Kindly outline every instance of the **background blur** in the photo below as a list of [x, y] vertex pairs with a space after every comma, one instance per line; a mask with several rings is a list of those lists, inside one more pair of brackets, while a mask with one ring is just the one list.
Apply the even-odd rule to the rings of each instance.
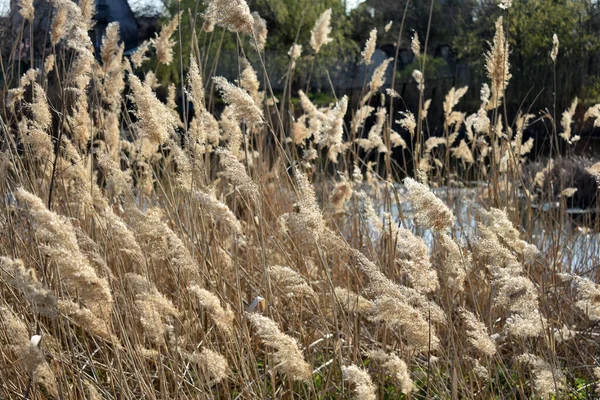
[[[248, 0], [250, 8], [257, 11], [265, 21], [269, 32], [265, 53], [266, 66], [276, 95], [282, 92], [289, 59], [287, 55], [289, 44], [295, 41], [305, 47], [292, 83], [292, 93], [308, 88], [314, 103], [323, 105], [344, 94], [350, 95], [352, 105], [357, 103], [363, 83], [382, 61], [399, 53], [398, 66], [393, 88], [402, 96], [396, 110], [416, 110], [418, 101], [418, 90], [410, 73], [419, 67], [410, 48], [410, 40], [416, 32], [424, 43], [428, 34], [425, 98], [432, 100], [428, 118], [429, 132], [433, 135], [442, 129], [443, 120], [442, 105], [444, 96], [450, 88], [468, 85], [470, 89], [463, 101], [466, 111], [475, 111], [479, 104], [479, 90], [485, 81], [484, 54], [494, 33], [494, 22], [501, 13], [497, 0], [453, 0], [413, 1], [397, 0]], [[537, 114], [554, 107], [554, 71], [556, 67], [556, 116], [568, 107], [576, 95], [581, 102], [574, 121], [580, 121], [585, 108], [600, 101], [600, 4], [595, 0], [514, 0], [507, 19], [512, 79], [506, 95], [508, 115], [515, 115], [524, 103], [530, 108], [522, 111]], [[112, 21], [119, 21], [127, 55], [132, 53], [144, 40], [154, 37], [162, 24], [175, 15], [179, 6], [181, 10], [196, 10], [197, 15], [203, 13], [203, 1], [183, 0], [179, 3], [153, 0], [97, 0], [96, 26], [91, 34], [98, 49], [105, 27]], [[237, 77], [237, 55], [235, 34], [219, 30], [209, 33], [202, 32], [202, 18], [197, 18], [195, 30], [200, 33], [200, 49], [207, 43], [210, 53], [205, 56], [215, 65], [204, 66], [232, 79]], [[0, 23], [4, 77], [11, 68], [27, 69], [28, 65], [15, 65], [6, 61], [16, 45], [26, 56], [19, 62], [28, 64], [30, 42], [27, 32], [19, 43], [16, 38], [23, 21], [17, 13], [17, 1], [0, 5], [3, 11]], [[332, 33], [335, 41], [323, 49], [316, 58], [309, 48], [310, 31], [319, 15], [327, 8], [333, 8]], [[36, 59], [48, 52], [47, 34], [53, 9], [46, 0], [37, 0], [34, 51]], [[379, 31], [374, 62], [367, 71], [360, 61], [360, 52], [373, 27]], [[192, 24], [188, 13], [184, 13], [181, 29], [183, 52], [184, 70], [187, 70]], [[593, 126], [580, 126], [578, 132], [585, 139], [579, 143], [576, 152], [591, 152], [595, 147]], [[157, 70], [159, 79], [176, 83], [180, 80], [180, 65], [178, 57], [171, 65]], [[546, 136], [549, 121], [538, 120], [530, 126], [528, 135]], [[556, 66], [550, 60], [553, 33], [560, 38], [560, 50]], [[406, 18], [398, 50], [398, 31], [406, 8]], [[391, 67], [385, 80], [388, 88], [392, 85]], [[433, 6], [431, 29], [427, 32], [429, 12]], [[255, 54], [246, 54], [251, 63], [258, 64]], [[544, 140], [536, 140], [536, 146], [544, 146]], [[149, 63], [147, 69], [155, 69], [155, 63]], [[384, 27], [393, 22], [388, 33]]]

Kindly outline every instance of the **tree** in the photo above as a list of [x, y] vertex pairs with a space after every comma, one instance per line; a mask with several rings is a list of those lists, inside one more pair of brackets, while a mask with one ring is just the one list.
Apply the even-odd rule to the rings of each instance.
[[549, 55], [552, 45], [553, 34], [557, 34], [560, 41], [560, 49], [556, 65], [557, 95], [557, 105], [561, 108], [566, 108], [574, 96], [586, 98], [585, 83], [599, 72], [595, 62], [600, 43], [592, 16], [598, 6], [589, 0], [526, 0], [514, 1], [512, 6], [507, 12], [499, 8], [495, 0], [483, 0], [476, 5], [471, 16], [465, 15], [459, 34], [455, 37], [453, 43], [459, 59], [470, 64], [474, 72], [474, 80], [480, 82], [484, 81], [484, 53], [489, 47], [487, 43], [493, 36], [495, 19], [504, 14], [504, 21], [511, 50], [510, 59], [513, 76], [507, 90], [507, 100], [511, 102], [513, 108], [518, 106], [527, 96], [530, 101], [539, 94], [539, 100], [534, 109], [546, 108], [552, 104], [554, 88], [554, 67]]

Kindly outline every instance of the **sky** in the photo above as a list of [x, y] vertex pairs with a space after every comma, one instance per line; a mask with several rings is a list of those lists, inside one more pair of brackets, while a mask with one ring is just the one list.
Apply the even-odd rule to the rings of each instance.
[[363, 2], [365, 0], [346, 0], [346, 11], [348, 12], [357, 7], [358, 5], [359, 4]]

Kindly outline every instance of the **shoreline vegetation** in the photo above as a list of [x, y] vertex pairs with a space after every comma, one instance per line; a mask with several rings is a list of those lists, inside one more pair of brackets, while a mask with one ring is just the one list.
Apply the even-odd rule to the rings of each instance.
[[[26, 70], [5, 95], [0, 123], [0, 398], [50, 399], [345, 398], [359, 399], [500, 398], [598, 398], [600, 394], [600, 223], [599, 210], [600, 162], [562, 154], [581, 139], [573, 124], [580, 103], [575, 98], [569, 108], [530, 115], [525, 104], [515, 115], [508, 115], [506, 93], [515, 73], [505, 29], [513, 1], [501, 0], [502, 16], [495, 21], [493, 39], [483, 55], [487, 82], [478, 88], [452, 87], [440, 105], [445, 119], [438, 136], [429, 135], [428, 113], [433, 101], [426, 95], [429, 30], [403, 38], [404, 24], [387, 24], [384, 31], [409, 44], [418, 65], [411, 74], [418, 89], [418, 106], [410, 111], [394, 108], [403, 97], [393, 89], [399, 53], [375, 66], [372, 59], [382, 32], [373, 28], [361, 52], [362, 63], [372, 70], [356, 101], [333, 92], [330, 105], [314, 104], [310, 84], [298, 92], [290, 85], [303, 54], [314, 60], [333, 42], [332, 9], [323, 10], [310, 29], [310, 41], [290, 44], [282, 93], [275, 95], [263, 55], [269, 34], [264, 20], [243, 0], [211, 0], [192, 16], [189, 67], [184, 71], [181, 22], [188, 10], [179, 10], [156, 36], [125, 58], [117, 23], [109, 23], [98, 55], [88, 35], [93, 23], [93, 1], [56, 0], [50, 34], [51, 49], [38, 68]], [[237, 79], [226, 79], [197, 37], [196, 25], [219, 41], [227, 31], [236, 36]], [[548, 124], [548, 159], [530, 160], [536, 137], [525, 137], [527, 126], [540, 118]], [[34, 2], [18, 1], [25, 31], [35, 19]], [[479, 92], [479, 107], [472, 113], [458, 111], [465, 94]], [[556, 34], [544, 51], [555, 68], [562, 50]], [[600, 104], [587, 107], [582, 121], [600, 127]], [[165, 80], [161, 70], [176, 62], [178, 80]], [[392, 71], [392, 85], [385, 85], [387, 71]]]

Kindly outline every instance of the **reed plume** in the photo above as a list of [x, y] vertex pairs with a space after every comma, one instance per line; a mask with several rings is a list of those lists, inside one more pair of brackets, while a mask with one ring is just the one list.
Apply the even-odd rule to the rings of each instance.
[[218, 352], [205, 348], [199, 353], [186, 354], [185, 357], [192, 362], [196, 363], [206, 378], [206, 382], [209, 387], [221, 382], [228, 378], [230, 374], [230, 369], [226, 358]]
[[404, 183], [407, 189], [407, 195], [413, 207], [414, 216], [417, 222], [434, 231], [442, 232], [450, 229], [454, 222], [455, 218], [453, 214], [443, 202], [430, 191], [428, 187], [410, 178], [405, 178]]
[[293, 380], [298, 381], [307, 381], [311, 375], [310, 365], [305, 361], [302, 353], [298, 347], [297, 340], [281, 332], [276, 322], [265, 316], [255, 313], [246, 314], [249, 321], [258, 336], [267, 347], [276, 350], [272, 354], [275, 364], [274, 369], [283, 373]]
[[343, 379], [349, 383], [353, 388], [352, 390], [354, 399], [367, 400], [376, 400], [376, 389], [368, 372], [354, 365], [342, 366], [342, 371]]
[[252, 42], [256, 47], [258, 51], [263, 51], [267, 40], [267, 35], [268, 31], [267, 30], [266, 21], [262, 18], [260, 16], [258, 12], [252, 12], [253, 21]]
[[491, 89], [491, 98], [487, 107], [488, 110], [494, 109], [500, 106], [507, 85], [511, 77], [509, 70], [509, 46], [504, 34], [503, 23], [502, 16], [496, 22], [496, 32], [490, 49], [486, 54], [486, 70], [492, 84]]
[[222, 77], [214, 77], [213, 80], [219, 90], [224, 101], [232, 107], [235, 117], [239, 121], [245, 120], [249, 125], [260, 124], [263, 120], [263, 113], [256, 105], [253, 98], [244, 90], [232, 84]]
[[5, 257], [0, 257], [0, 276], [4, 277], [13, 287], [21, 292], [25, 298], [32, 306], [32, 308], [35, 312], [48, 317], [55, 317], [57, 312], [57, 299], [53, 292], [46, 287], [38, 278], [35, 270], [31, 268], [26, 268], [21, 259], [13, 259]]
[[112, 304], [112, 294], [106, 279], [100, 278], [96, 273], [80, 250], [77, 241], [72, 225], [68, 222], [46, 208], [40, 198], [21, 188], [15, 192], [16, 197], [22, 205], [26, 214], [36, 229], [36, 237], [40, 243], [39, 248], [42, 253], [51, 259], [56, 266], [65, 287], [73, 297], [77, 292], [81, 301], [98, 316], [105, 317], [110, 315]]
[[157, 147], [165, 143], [169, 137], [174, 136], [175, 127], [177, 126], [177, 121], [170, 112], [166, 105], [159, 101], [151, 87], [152, 77], [147, 75], [143, 84], [134, 74], [129, 74], [129, 81], [132, 91], [132, 98], [136, 105], [136, 109], [135, 113], [138, 118], [137, 126], [139, 130], [141, 150], [142, 154], [146, 157], [151, 156], [157, 149]]
[[492, 357], [497, 351], [495, 344], [489, 335], [486, 326], [478, 319], [476, 315], [466, 309], [462, 308], [460, 310], [460, 314], [464, 323], [465, 323], [468, 340], [473, 347], [480, 353]]
[[206, 21], [212, 25], [220, 26], [232, 32], [243, 33], [252, 36], [254, 25], [254, 19], [245, 0], [206, 0], [207, 6], [204, 12], [204, 17]]
[[299, 45], [294, 43], [290, 48], [288, 52], [288, 56], [290, 57], [290, 69], [293, 70], [295, 69], [297, 60], [301, 56], [302, 50], [302, 45]]
[[234, 331], [234, 323], [233, 325], [235, 315], [227, 303], [224, 308], [216, 295], [196, 285], [189, 286], [189, 291], [196, 296], [200, 305], [205, 308], [219, 330], [228, 336], [232, 335]]
[[[167, 24], [162, 27], [160, 33], [156, 35], [152, 42], [156, 50], [156, 54], [158, 63], [168, 65], [173, 61], [173, 47], [175, 46], [175, 42], [171, 38], [175, 31], [177, 30], [181, 16], [179, 13], [173, 17]], [[141, 60], [137, 59], [138, 63]]]
[[152, 342], [158, 345], [165, 343], [165, 336], [168, 326], [172, 319], [179, 317], [179, 312], [169, 299], [159, 292], [155, 285], [150, 282], [145, 278], [139, 275], [129, 273], [124, 276], [127, 284], [134, 296], [136, 307], [139, 314], [139, 320], [145, 333]]
[[571, 105], [568, 109], [563, 112], [561, 119], [561, 125], [564, 131], [559, 134], [567, 143], [572, 144], [580, 140], [580, 136], [578, 135], [572, 136], [571, 126], [573, 121], [573, 117], [574, 115], [579, 101], [576, 96]]
[[373, 302], [347, 289], [336, 287], [334, 291], [337, 299], [339, 303], [347, 313], [358, 313], [369, 314], [374, 311], [374, 306]]
[[531, 367], [534, 383], [535, 393], [542, 398], [549, 398], [552, 394], [559, 395], [558, 391], [564, 389], [565, 383], [565, 377], [562, 371], [551, 366], [550, 364], [539, 357], [532, 354], [526, 353], [517, 357], [517, 361]]
[[331, 32], [331, 25], [330, 27], [332, 11], [330, 7], [329, 9], [325, 10], [317, 20], [314, 27], [311, 32], [310, 44], [317, 55], [321, 48], [334, 40], [328, 36]]
[[372, 57], [376, 47], [377, 34], [377, 30], [375, 27], [370, 33], [368, 38], [365, 44], [365, 46], [361, 54], [363, 61], [366, 65], [370, 65]]
[[414, 383], [410, 376], [410, 372], [406, 363], [395, 354], [391, 353], [388, 354], [381, 350], [372, 350], [365, 353], [366, 356], [380, 364], [389, 376], [391, 376], [394, 382], [399, 385], [401, 392], [405, 394], [409, 394], [414, 391], [416, 388]]
[[283, 266], [271, 266], [266, 268], [272, 283], [282, 293], [282, 297], [293, 299], [294, 298], [306, 298], [317, 299], [316, 293], [300, 274], [289, 267]]

